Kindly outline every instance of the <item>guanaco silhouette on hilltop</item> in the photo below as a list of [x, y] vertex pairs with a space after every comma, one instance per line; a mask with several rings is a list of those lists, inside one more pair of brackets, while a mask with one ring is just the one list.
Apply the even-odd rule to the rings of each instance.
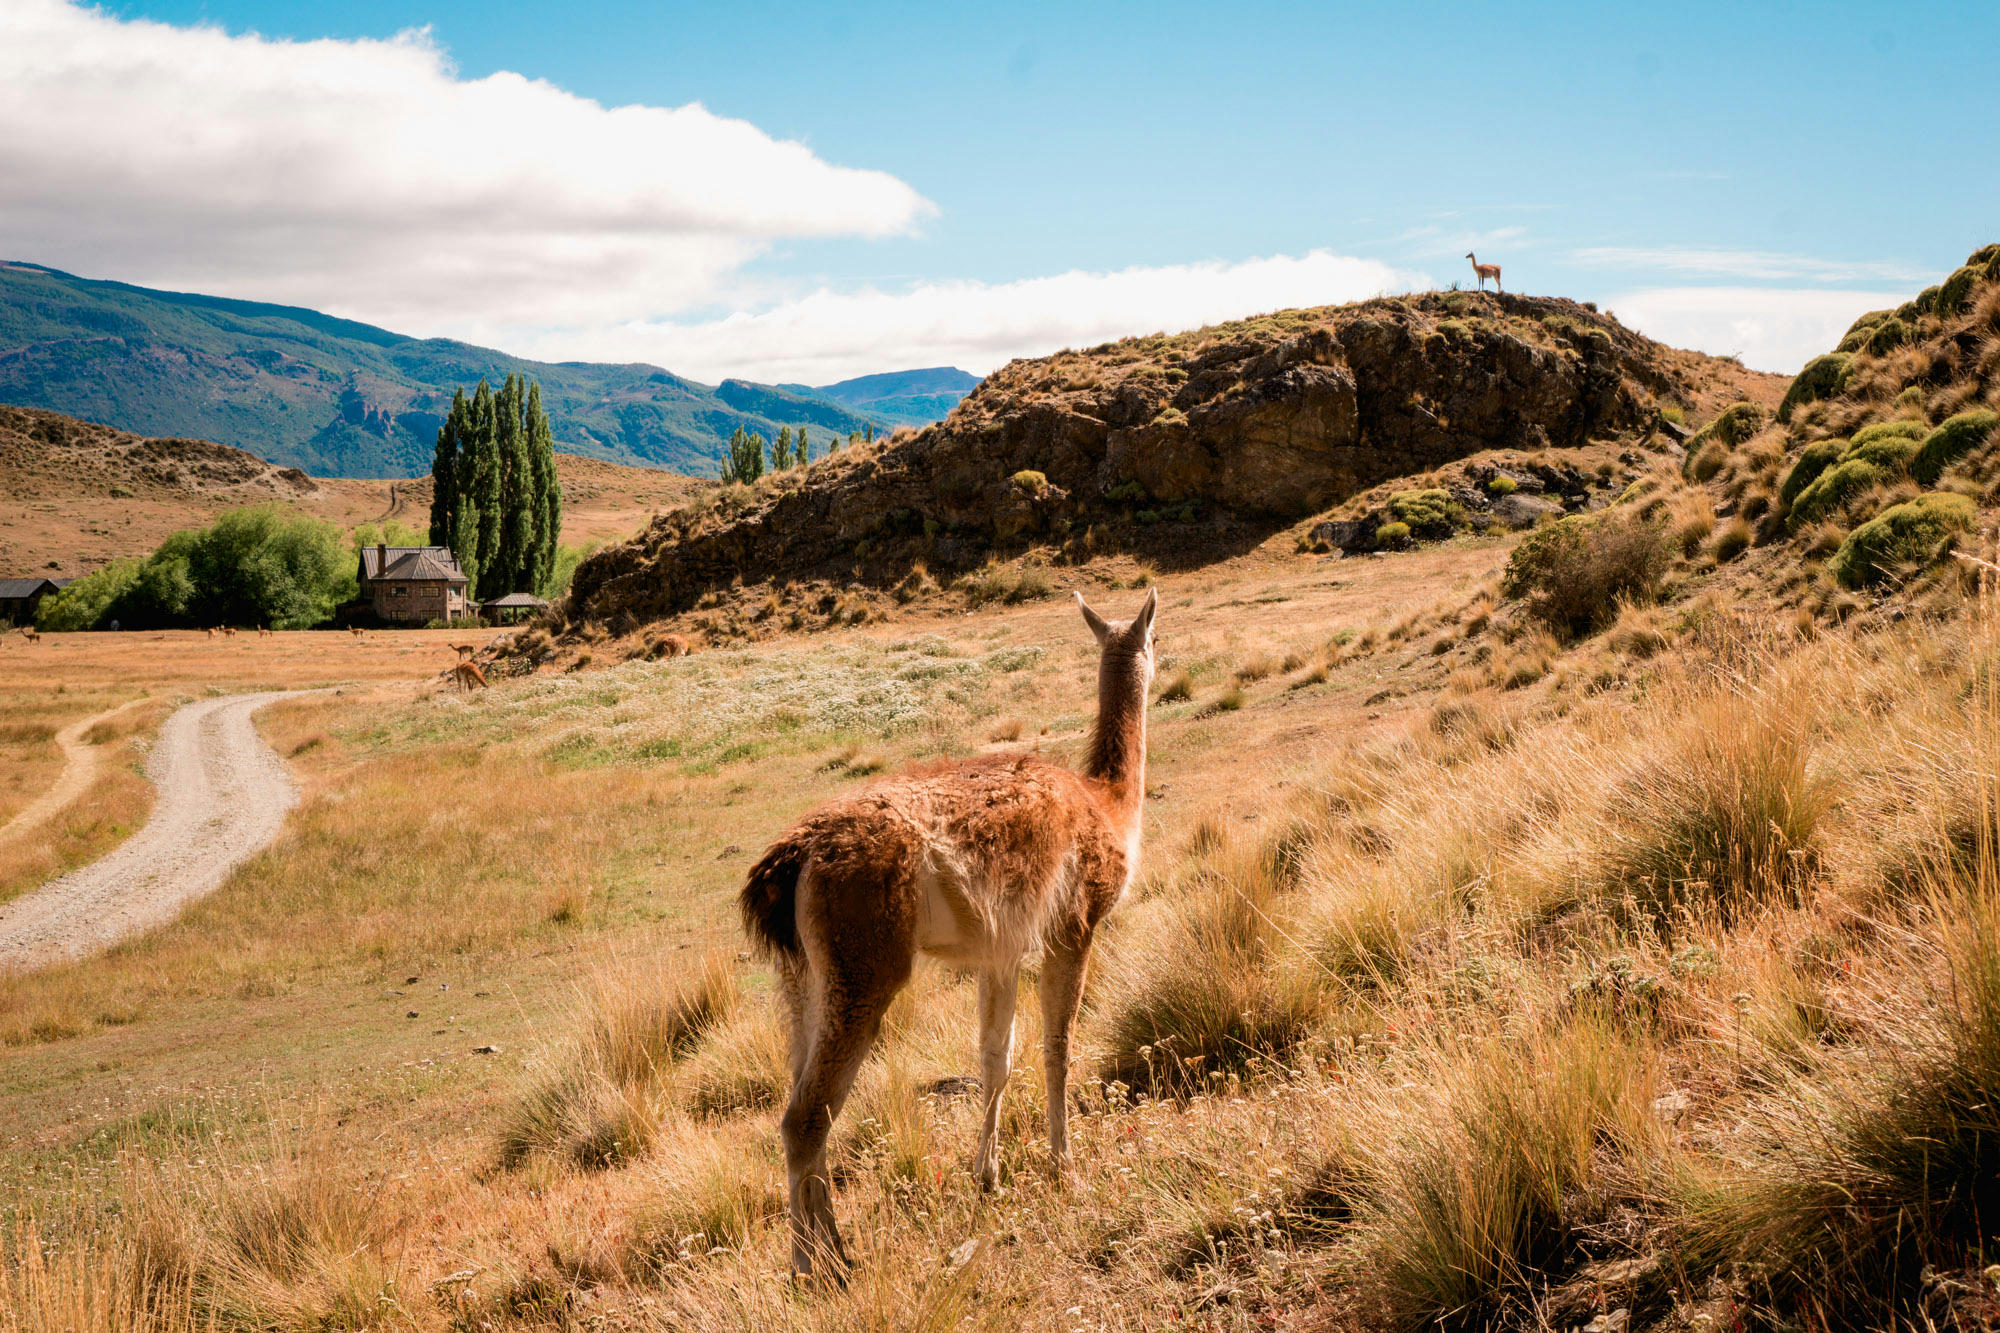
[[922, 953], [977, 973], [983, 1120], [973, 1174], [983, 1190], [998, 1183], [997, 1138], [1002, 1095], [1010, 1072], [1018, 973], [1023, 962], [1039, 951], [1048, 1134], [1053, 1162], [1062, 1171], [1069, 1160], [1066, 1087], [1071, 1035], [1095, 930], [1137, 874], [1141, 838], [1148, 691], [1154, 674], [1155, 591], [1131, 622], [1106, 622], [1077, 595], [1078, 607], [1100, 646], [1099, 707], [1087, 765], [1079, 774], [1035, 756], [992, 756], [912, 770], [818, 808], [774, 843], [750, 872], [739, 903], [747, 936], [774, 961], [791, 1026], [792, 1092], [780, 1123], [787, 1168], [794, 1271], [804, 1276], [823, 1263], [842, 1273], [851, 1265], [835, 1216], [826, 1156], [827, 1138], [890, 1006]]
[[1484, 290], [1484, 281], [1489, 278], [1493, 280], [1496, 292], [1501, 291], [1501, 269], [1500, 265], [1481, 264], [1477, 261], [1475, 253], [1469, 251], [1466, 257], [1472, 262], [1479, 290]]

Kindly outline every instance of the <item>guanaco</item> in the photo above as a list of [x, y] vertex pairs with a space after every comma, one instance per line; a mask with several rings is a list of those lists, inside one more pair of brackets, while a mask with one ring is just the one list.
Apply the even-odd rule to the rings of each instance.
[[208, 638], [212, 639], [217, 636], [217, 629], [214, 627], [208, 627], [206, 630], [206, 634]]
[[23, 626], [20, 631], [26, 640], [31, 643], [40, 643], [42, 636], [37, 629], [27, 626]]
[[655, 655], [663, 657], [677, 657], [689, 655], [691, 651], [689, 640], [680, 634], [669, 634], [664, 636], [657, 642]]
[[475, 655], [476, 649], [474, 645], [464, 644], [453, 644], [448, 646], [454, 649], [461, 659], [470, 659]]
[[1490, 277], [1494, 282], [1496, 291], [1501, 291], [1501, 266], [1495, 265], [1479, 264], [1474, 253], [1469, 251], [1466, 257], [1472, 262], [1479, 290], [1484, 291], [1483, 283]]
[[350, 632], [352, 636], [358, 639], [365, 637], [363, 629], [359, 627], [350, 627]]
[[1071, 1036], [1095, 930], [1136, 875], [1140, 853], [1148, 692], [1154, 673], [1155, 590], [1130, 622], [1106, 622], [1077, 594], [1078, 607], [1100, 646], [1097, 717], [1086, 767], [1079, 774], [1033, 755], [996, 755], [911, 770], [815, 809], [772, 845], [751, 871], [738, 900], [747, 936], [774, 962], [791, 1026], [792, 1093], [780, 1121], [787, 1166], [794, 1271], [806, 1276], [821, 1260], [842, 1274], [851, 1264], [834, 1215], [826, 1141], [892, 1000], [909, 979], [919, 952], [977, 973], [983, 1119], [973, 1174], [984, 1191], [998, 1184], [997, 1139], [1002, 1094], [1010, 1072], [1018, 971], [1039, 951], [1048, 1127], [1053, 1162], [1063, 1171], [1069, 1159], [1066, 1088]]
[[260, 625], [258, 628], [258, 633], [260, 637], [271, 637], [272, 631], [266, 626]]
[[476, 685], [481, 688], [490, 688], [489, 682], [478, 664], [468, 659], [461, 659], [451, 670], [451, 674], [457, 684], [469, 692]]

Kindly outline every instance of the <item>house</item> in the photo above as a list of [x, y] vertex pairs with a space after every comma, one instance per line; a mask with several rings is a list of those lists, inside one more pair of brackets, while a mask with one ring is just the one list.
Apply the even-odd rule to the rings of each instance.
[[467, 579], [450, 550], [440, 546], [394, 547], [379, 544], [361, 549], [358, 576], [360, 598], [384, 622], [422, 625], [432, 620], [449, 621], [468, 615]]
[[515, 592], [481, 604], [481, 615], [495, 624], [510, 623], [538, 614], [548, 608], [549, 602], [527, 593]]
[[0, 579], [0, 625], [32, 625], [37, 607], [44, 597], [65, 587], [72, 580], [38, 577]]

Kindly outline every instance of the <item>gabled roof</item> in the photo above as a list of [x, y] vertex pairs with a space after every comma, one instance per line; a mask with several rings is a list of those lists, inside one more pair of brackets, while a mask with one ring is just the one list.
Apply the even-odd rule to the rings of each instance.
[[32, 597], [40, 593], [59, 589], [67, 580], [60, 582], [42, 577], [0, 579], [0, 599], [14, 600]]
[[399, 558], [393, 559], [377, 577], [386, 581], [408, 581], [466, 583], [467, 579], [447, 553], [441, 559], [439, 555], [440, 547], [407, 552]]
[[[364, 581], [386, 577], [400, 579], [465, 581], [465, 577], [450, 549], [439, 546], [393, 546], [381, 547], [372, 545], [361, 547], [359, 577]], [[411, 556], [424, 556], [440, 572], [420, 574], [400, 572], [399, 567]]]
[[524, 592], [516, 592], [482, 603], [485, 608], [546, 608], [550, 603], [538, 597]]

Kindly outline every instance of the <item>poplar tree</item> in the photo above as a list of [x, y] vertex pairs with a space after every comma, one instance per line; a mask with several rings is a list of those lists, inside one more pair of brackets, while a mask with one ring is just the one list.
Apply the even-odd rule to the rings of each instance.
[[[475, 590], [481, 589], [485, 571], [492, 565], [500, 544], [504, 474], [498, 445], [495, 396], [484, 378], [477, 386], [470, 408], [469, 448], [461, 460], [461, 505], [471, 509], [476, 520], [472, 527], [474, 564], [481, 573], [475, 577], [471, 568], [465, 569]], [[462, 466], [469, 456], [470, 467]]]
[[764, 440], [761, 436], [747, 431], [739, 425], [733, 433], [728, 445], [729, 455], [722, 466], [722, 481], [752, 484], [763, 475], [765, 470]]
[[530, 430], [524, 418], [526, 377], [509, 374], [496, 403], [496, 445], [501, 464], [501, 514], [497, 549], [486, 572], [482, 597], [495, 597], [529, 589], [534, 574], [536, 517], [539, 501], [530, 453]]
[[781, 426], [773, 445], [772, 468], [773, 472], [785, 470], [792, 465], [792, 429], [788, 426]]
[[795, 460], [798, 465], [803, 466], [809, 464], [811, 460], [809, 438], [805, 427], [800, 427], [795, 440], [794, 450]]
[[529, 452], [533, 483], [535, 544], [528, 589], [544, 596], [551, 591], [561, 534], [561, 490], [555, 462], [552, 432], [548, 418], [542, 407], [539, 383], [530, 384], [526, 402], [525, 417], [530, 436]]
[[429, 543], [436, 546], [450, 546], [458, 500], [455, 470], [464, 441], [469, 411], [463, 388], [456, 391], [447, 417], [438, 430], [432, 468], [433, 492], [430, 515]]

